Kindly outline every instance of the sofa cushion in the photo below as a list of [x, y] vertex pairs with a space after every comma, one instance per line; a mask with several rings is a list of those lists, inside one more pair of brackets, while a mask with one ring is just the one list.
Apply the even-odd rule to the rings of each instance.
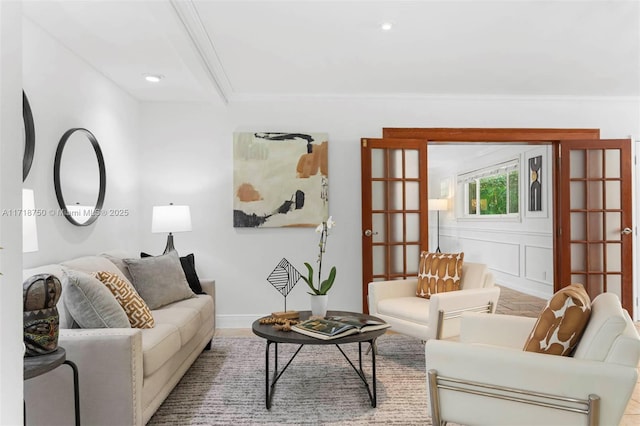
[[108, 288], [97, 279], [83, 272], [65, 268], [63, 275], [64, 284], [62, 295], [65, 305], [74, 321], [82, 328], [131, 328], [127, 315]]
[[416, 296], [425, 298], [429, 298], [433, 294], [459, 290], [462, 272], [464, 253], [431, 253], [424, 251], [420, 255], [419, 271], [418, 276], [418, 283], [416, 291]]
[[177, 327], [171, 324], [162, 324], [156, 323], [154, 328], [142, 330], [143, 368], [143, 373], [144, 377], [150, 376], [176, 354], [181, 348], [181, 340], [180, 333]]
[[153, 328], [154, 324], [154, 318], [149, 308], [142, 298], [138, 294], [131, 284], [126, 282], [115, 274], [104, 271], [99, 271], [95, 275], [111, 292], [124, 310], [128, 318], [132, 328]]
[[422, 323], [420, 324], [428, 325], [430, 303], [427, 299], [415, 297], [399, 297], [397, 298], [383, 299], [378, 302], [378, 313], [381, 314], [412, 322]]
[[486, 284], [488, 288], [494, 285], [492, 280], [487, 280], [487, 275], [490, 273], [486, 264], [468, 262], [464, 262], [462, 269], [462, 275], [460, 283], [460, 288], [466, 290], [484, 288]]
[[591, 305], [591, 316], [573, 356], [576, 358], [599, 361], [604, 361], [614, 341], [624, 332], [627, 325], [623, 309], [617, 296], [612, 293], [603, 293], [595, 297]]
[[197, 332], [202, 322], [200, 314], [197, 309], [174, 307], [172, 305], [170, 309], [162, 309], [154, 310], [153, 313], [155, 319], [158, 324], [169, 324], [174, 326], [179, 330], [181, 341], [181, 345], [183, 346], [189, 342]]
[[192, 309], [198, 311], [201, 317], [201, 321], [204, 321], [208, 319], [213, 315], [214, 311], [214, 305], [213, 298], [208, 295], [197, 295], [196, 297], [182, 300], [171, 304], [167, 306], [158, 309], [153, 312], [157, 312], [170, 309], [174, 307], [179, 308], [187, 308]]
[[174, 251], [164, 255], [137, 259], [130, 258], [124, 260], [128, 267], [130, 273], [133, 278], [133, 285], [141, 296], [152, 310], [166, 305], [170, 303], [195, 296], [189, 287], [177, 253]]
[[534, 352], [556, 355], [570, 355], [580, 339], [591, 314], [591, 304], [590, 299], [582, 284], [571, 284], [555, 293], [541, 313], [529, 337], [525, 343], [524, 350]]

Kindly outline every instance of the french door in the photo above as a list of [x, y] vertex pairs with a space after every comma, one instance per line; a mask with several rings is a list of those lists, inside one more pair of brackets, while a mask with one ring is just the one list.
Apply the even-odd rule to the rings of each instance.
[[363, 301], [363, 312], [368, 312], [368, 283], [374, 281], [400, 279], [417, 276], [420, 251], [427, 250], [428, 242], [427, 142], [423, 139], [376, 139], [369, 138], [361, 140], [362, 206]]
[[602, 292], [613, 292], [619, 297], [623, 306], [633, 318], [634, 313], [632, 269], [633, 262], [632, 239], [631, 139], [616, 140], [577, 140], [560, 142], [559, 190], [556, 199], [557, 205], [558, 235], [556, 270], [560, 288], [575, 283], [582, 283], [592, 299]]

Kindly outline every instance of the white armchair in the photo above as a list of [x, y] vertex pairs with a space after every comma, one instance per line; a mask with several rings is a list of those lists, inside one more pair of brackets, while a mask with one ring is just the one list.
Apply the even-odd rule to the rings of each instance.
[[618, 425], [637, 382], [637, 368], [640, 357], [640, 338], [631, 319], [614, 294], [604, 293], [593, 299], [590, 319], [572, 357], [522, 351], [524, 345], [537, 319], [502, 315], [480, 315], [469, 313], [463, 315], [459, 342], [431, 340], [425, 346], [426, 364], [431, 410], [434, 426], [452, 422], [468, 425]]
[[462, 268], [460, 290], [432, 295], [430, 299], [421, 298], [416, 296], [417, 278], [411, 279], [373, 282], [369, 283], [368, 290], [369, 313], [382, 319], [391, 325], [392, 330], [423, 340], [447, 338], [459, 335], [461, 312], [470, 311], [494, 313], [496, 308], [500, 292], [499, 288], [494, 286], [493, 276], [489, 271], [486, 265], [478, 263], [464, 262]]

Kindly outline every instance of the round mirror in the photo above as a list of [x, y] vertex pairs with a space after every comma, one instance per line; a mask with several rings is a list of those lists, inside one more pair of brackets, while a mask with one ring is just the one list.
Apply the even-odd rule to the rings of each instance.
[[32, 165], [35, 147], [35, 138], [34, 123], [32, 113], [28, 99], [24, 91], [23, 92], [23, 110], [24, 136], [23, 173], [23, 182], [26, 180]]
[[99, 216], [104, 202], [106, 183], [106, 173], [103, 155], [97, 140], [89, 130], [82, 128], [73, 128], [64, 133], [58, 145], [56, 152], [54, 166], [54, 181], [56, 196], [64, 215], [73, 225], [86, 226], [94, 222]]

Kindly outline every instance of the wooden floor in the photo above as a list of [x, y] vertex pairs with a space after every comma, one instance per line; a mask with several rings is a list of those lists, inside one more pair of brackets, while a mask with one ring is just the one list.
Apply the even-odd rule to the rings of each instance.
[[[496, 313], [501, 314], [507, 314], [531, 317], [537, 317], [546, 304], [546, 300], [518, 292], [505, 287], [501, 287], [501, 292]], [[639, 380], [622, 420], [619, 426], [636, 426], [640, 425], [640, 380]], [[253, 334], [250, 329], [216, 329], [216, 335], [221, 336], [249, 336]], [[640, 322], [637, 325], [640, 331]]]

